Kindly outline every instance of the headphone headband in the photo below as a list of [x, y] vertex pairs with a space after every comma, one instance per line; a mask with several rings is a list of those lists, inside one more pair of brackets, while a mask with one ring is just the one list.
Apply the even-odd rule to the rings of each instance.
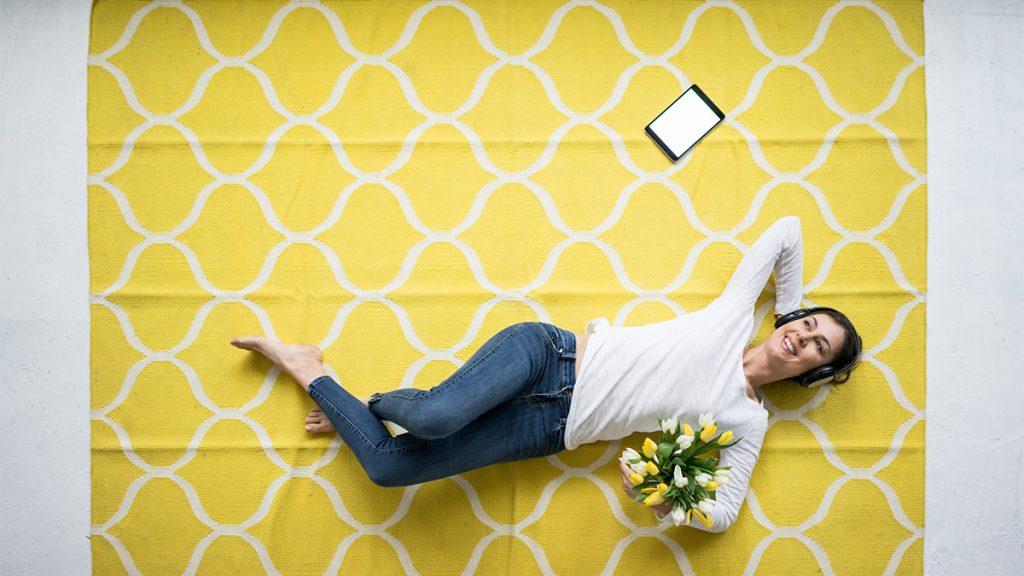
[[[835, 381], [837, 377], [852, 370], [859, 361], [862, 343], [859, 335], [854, 332], [855, 344], [855, 354], [853, 359], [844, 366], [838, 368], [831, 364], [812, 369], [800, 375], [795, 378], [803, 387], [811, 388]], [[778, 328], [786, 324], [817, 313], [828, 312], [842, 313], [835, 309], [827, 307], [814, 307], [805, 309], [799, 309], [786, 314], [775, 321], [774, 326]]]

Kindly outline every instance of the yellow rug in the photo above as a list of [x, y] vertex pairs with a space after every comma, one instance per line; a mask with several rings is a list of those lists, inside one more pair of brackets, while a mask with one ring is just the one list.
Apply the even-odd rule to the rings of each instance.
[[[96, 574], [808, 574], [921, 574], [924, 520], [926, 166], [922, 4], [918, 1], [828, 2], [443, 1], [206, 2], [98, 0], [94, 6], [89, 61], [89, 216], [92, 310], [92, 544]], [[227, 345], [232, 336], [254, 333], [322, 345], [329, 370], [357, 395], [404, 386], [429, 387], [450, 373], [495, 331], [517, 320], [544, 320], [578, 332], [593, 316], [638, 325], [700, 308], [720, 292], [745, 249], [772, 221], [792, 213], [803, 219], [806, 303], [846, 310], [864, 336], [865, 360], [844, 388], [809, 390], [783, 383], [767, 389], [770, 428], [738, 522], [722, 535], [658, 524], [649, 511], [624, 499], [615, 460], [624, 443], [598, 443], [546, 459], [497, 466], [407, 489], [376, 488], [337, 438], [307, 435], [301, 424], [313, 401], [267, 363]], [[692, 82], [701, 85], [728, 117], [688, 158], [673, 166], [642, 132], [645, 124]], [[757, 309], [762, 337], [769, 332], [770, 289]]]

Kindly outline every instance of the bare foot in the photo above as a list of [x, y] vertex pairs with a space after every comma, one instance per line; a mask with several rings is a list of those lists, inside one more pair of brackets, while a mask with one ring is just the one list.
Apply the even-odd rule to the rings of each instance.
[[320, 433], [330, 432], [335, 430], [333, 426], [324, 414], [320, 408], [314, 408], [305, 419], [305, 429], [307, 432]]
[[322, 351], [317, 347], [310, 344], [286, 344], [270, 340], [263, 336], [254, 335], [244, 337], [234, 338], [229, 343], [241, 349], [259, 352], [291, 376], [304, 390], [308, 390], [308, 384], [318, 377], [326, 374], [322, 365]]
[[[305, 429], [307, 432], [318, 433], [330, 432], [336, 430], [323, 412], [321, 408], [318, 407], [311, 410], [305, 420]], [[368, 399], [364, 398], [360, 398], [361, 403], [368, 407]]]

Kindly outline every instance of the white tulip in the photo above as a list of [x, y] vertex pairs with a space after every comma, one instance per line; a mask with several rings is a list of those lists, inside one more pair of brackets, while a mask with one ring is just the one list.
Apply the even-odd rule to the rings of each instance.
[[669, 418], [662, 421], [662, 431], [667, 434], [673, 434], [678, 426], [678, 420], [675, 418]]
[[674, 507], [671, 513], [672, 519], [675, 525], [680, 526], [684, 524], [686, 520], [686, 511], [682, 506]]
[[718, 483], [720, 485], [724, 485], [728, 482], [729, 478], [729, 477], [716, 474], [714, 477], [714, 481]]
[[674, 454], [680, 454], [684, 450], [688, 449], [692, 444], [694, 440], [693, 436], [680, 435], [677, 439], [679, 446], [674, 452]]
[[683, 475], [680, 465], [676, 465], [673, 470], [674, 482], [675, 486], [682, 488], [688, 484], [688, 478]]
[[623, 451], [620, 460], [628, 465], [629, 465], [631, 460], [639, 459], [640, 455], [637, 451], [632, 448], [628, 448]]
[[630, 465], [630, 468], [636, 473], [642, 476], [646, 476], [648, 473], [645, 463], [641, 461]]
[[732, 474], [730, 469], [720, 469], [715, 472], [716, 475], [726, 477], [731, 477]]
[[709, 499], [705, 499], [698, 502], [698, 507], [701, 511], [707, 515], [711, 514], [714, 508], [714, 501]]
[[710, 424], [714, 424], [715, 422], [713, 415], [710, 411], [709, 413], [704, 413], [700, 415], [699, 420], [699, 424], [702, 429]]
[[711, 475], [702, 472], [695, 476], [695, 480], [701, 487], [705, 487], [708, 481], [712, 479]]

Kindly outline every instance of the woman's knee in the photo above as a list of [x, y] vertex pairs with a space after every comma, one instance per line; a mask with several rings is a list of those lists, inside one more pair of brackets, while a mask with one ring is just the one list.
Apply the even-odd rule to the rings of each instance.
[[459, 430], [463, 424], [456, 414], [450, 414], [445, 411], [430, 410], [427, 403], [418, 410], [410, 412], [406, 417], [404, 422], [398, 423], [411, 434], [417, 438], [430, 440], [444, 438]]
[[365, 469], [367, 474], [372, 482], [379, 486], [388, 488], [408, 486], [415, 483], [410, 481], [408, 474], [404, 474], [392, 466], [383, 465]]
[[458, 414], [445, 397], [436, 394], [436, 390], [400, 389], [377, 398], [371, 397], [370, 411], [381, 420], [389, 420], [399, 425], [417, 438], [426, 439], [443, 438], [459, 428], [453, 428], [453, 422], [458, 419]]

